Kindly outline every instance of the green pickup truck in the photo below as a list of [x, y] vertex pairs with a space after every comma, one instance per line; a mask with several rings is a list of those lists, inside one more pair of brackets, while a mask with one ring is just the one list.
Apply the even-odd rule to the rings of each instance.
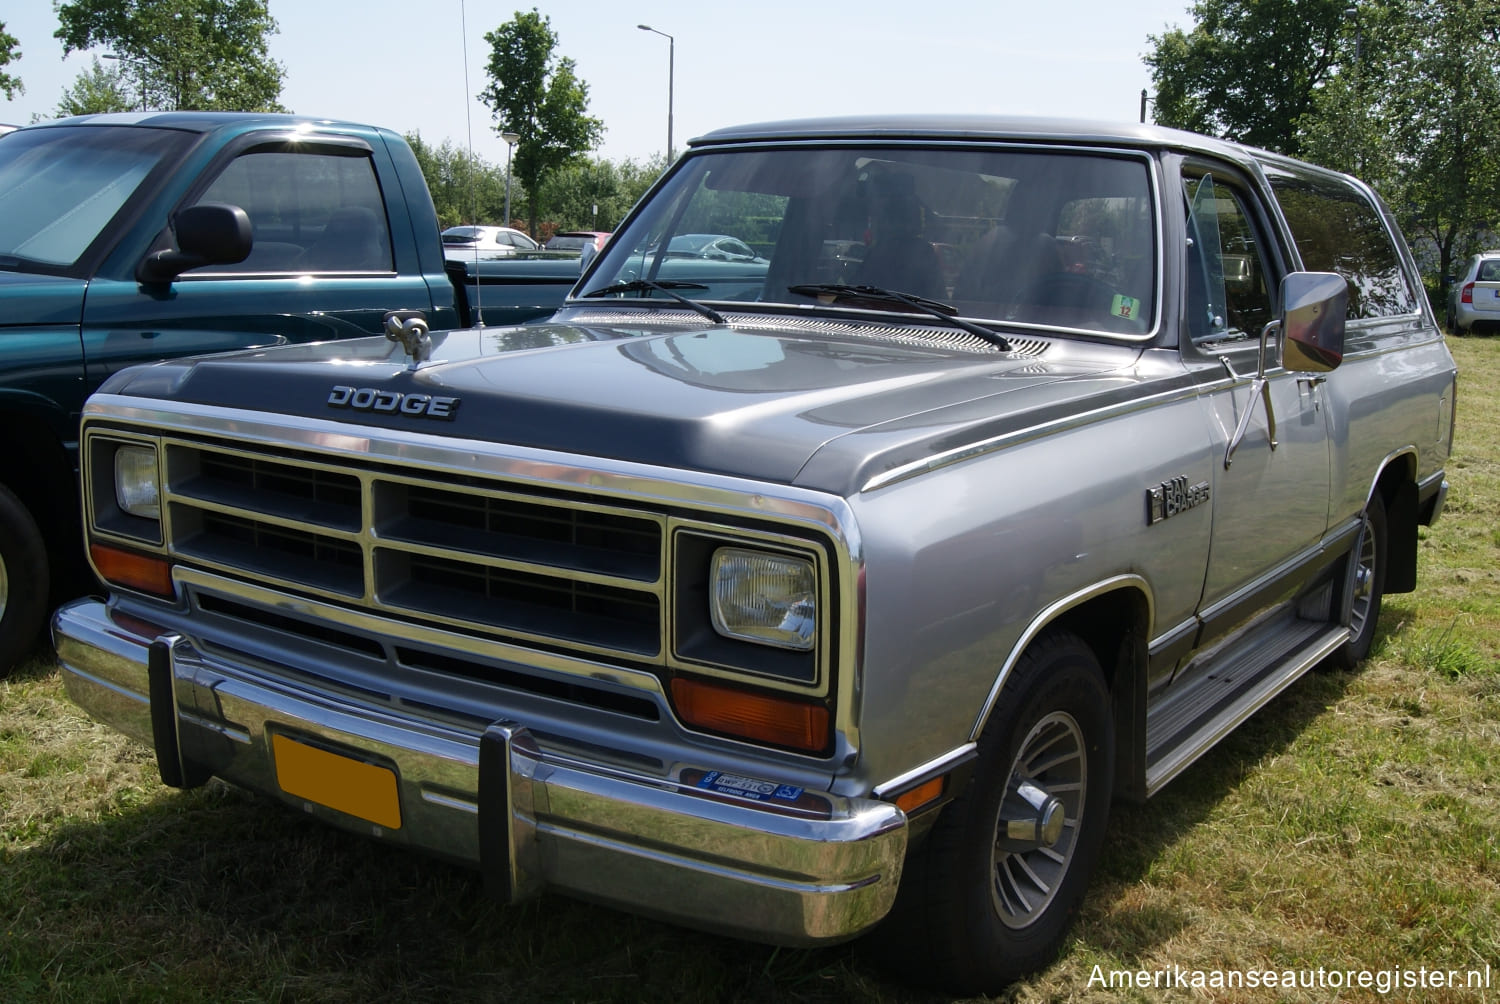
[[421, 309], [437, 327], [519, 323], [549, 315], [577, 279], [579, 260], [445, 262], [437, 217], [417, 161], [402, 137], [382, 128], [296, 116], [176, 112], [78, 117], [13, 130], [0, 138], [0, 422], [7, 430], [9, 462], [0, 467], [0, 676], [30, 648], [53, 601], [87, 588], [91, 580], [82, 556], [76, 471], [79, 416], [84, 400], [108, 375], [130, 364], [190, 354], [378, 334], [386, 311]]

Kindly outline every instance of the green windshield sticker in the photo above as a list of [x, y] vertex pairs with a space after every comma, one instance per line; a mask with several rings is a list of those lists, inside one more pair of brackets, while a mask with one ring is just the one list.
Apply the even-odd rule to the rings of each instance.
[[1141, 300], [1125, 295], [1114, 295], [1112, 303], [1111, 313], [1115, 316], [1127, 319], [1137, 319], [1141, 305]]

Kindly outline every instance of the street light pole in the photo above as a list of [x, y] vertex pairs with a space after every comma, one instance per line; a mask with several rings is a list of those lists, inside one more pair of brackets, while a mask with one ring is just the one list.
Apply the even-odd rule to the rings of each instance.
[[139, 67], [140, 61], [134, 58], [122, 56], [112, 53], [105, 53], [100, 57], [107, 60], [124, 62], [128, 64], [134, 64], [138, 67], [136, 72], [140, 78], [141, 98], [140, 111], [146, 111], [146, 80], [145, 73]]
[[504, 218], [503, 225], [507, 228], [511, 226], [511, 156], [514, 144], [521, 138], [518, 133], [507, 131], [500, 134], [502, 139], [507, 145], [507, 151]]
[[673, 36], [644, 24], [639, 24], [638, 29], [657, 34], [668, 39], [669, 43], [669, 91], [667, 129], [667, 162], [669, 167], [674, 159], [673, 140], [673, 96], [675, 65], [675, 40]]

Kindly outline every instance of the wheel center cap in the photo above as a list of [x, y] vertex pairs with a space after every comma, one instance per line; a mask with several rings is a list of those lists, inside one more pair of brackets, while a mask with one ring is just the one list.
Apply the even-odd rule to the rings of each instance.
[[1009, 840], [1032, 844], [1038, 847], [1053, 847], [1061, 837], [1065, 822], [1064, 806], [1058, 799], [1030, 781], [1024, 781], [1017, 787], [1017, 795], [1033, 811], [1022, 818], [1005, 820], [1005, 833]]

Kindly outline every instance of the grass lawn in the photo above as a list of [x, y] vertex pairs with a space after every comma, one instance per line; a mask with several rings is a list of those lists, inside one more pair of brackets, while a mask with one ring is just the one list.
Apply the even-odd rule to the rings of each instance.
[[[1458, 444], [1448, 468], [1452, 489], [1445, 518], [1422, 536], [1419, 592], [1387, 599], [1373, 656], [1356, 674], [1310, 673], [1146, 806], [1117, 807], [1104, 860], [1064, 954], [1053, 966], [1006, 993], [1005, 1000], [1500, 1000], [1500, 339], [1452, 339], [1460, 370]], [[858, 944], [814, 951], [781, 950], [708, 936], [553, 896], [511, 909], [486, 901], [478, 875], [343, 834], [219, 783], [186, 794], [161, 787], [149, 751], [90, 721], [69, 703], [51, 663], [40, 657], [0, 684], [0, 1001], [932, 1001], [941, 999], [889, 981]], [[1483, 970], [1492, 970], [1490, 989], [1301, 989], [1206, 991], [1110, 990], [1092, 978], [1112, 970]]]

